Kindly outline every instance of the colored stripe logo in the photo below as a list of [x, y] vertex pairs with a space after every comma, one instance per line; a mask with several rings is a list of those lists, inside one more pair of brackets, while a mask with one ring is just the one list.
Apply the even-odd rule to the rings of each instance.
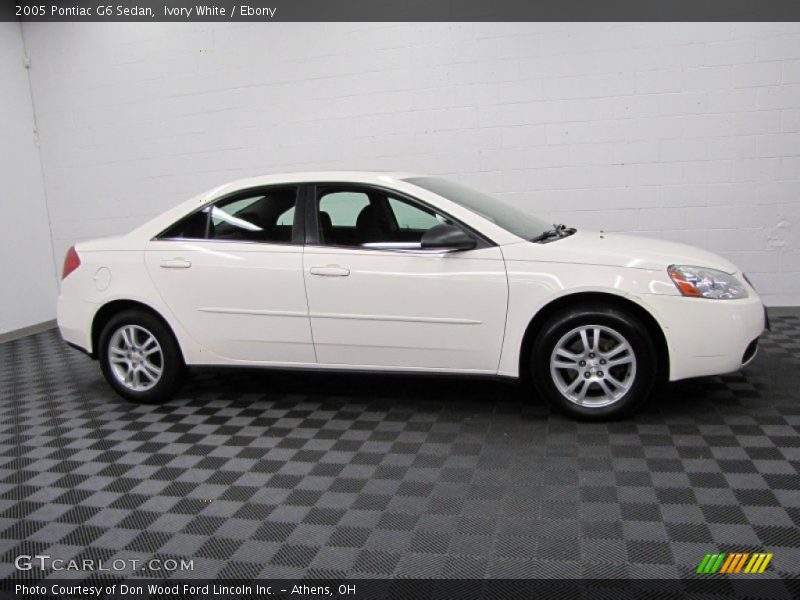
[[745, 573], [749, 574], [764, 573], [773, 556], [773, 553], [751, 553], [746, 552], [742, 553], [707, 553], [695, 572], [699, 574], [713, 574], [717, 573], [728, 574], [732, 574]]

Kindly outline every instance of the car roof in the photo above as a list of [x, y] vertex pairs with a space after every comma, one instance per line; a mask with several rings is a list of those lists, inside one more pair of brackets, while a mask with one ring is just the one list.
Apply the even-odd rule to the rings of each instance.
[[271, 174], [241, 179], [226, 183], [193, 197], [148, 221], [125, 236], [128, 239], [148, 240], [190, 212], [204, 205], [229, 194], [263, 186], [287, 184], [300, 184], [312, 182], [331, 183], [359, 183], [387, 187], [408, 192], [412, 190], [423, 199], [434, 200], [451, 214], [486, 234], [497, 243], [511, 243], [520, 241], [520, 239], [478, 214], [432, 192], [420, 188], [405, 180], [415, 177], [425, 177], [425, 175], [411, 172], [387, 171], [320, 171]]
[[211, 190], [204, 195], [208, 197], [221, 195], [225, 193], [256, 186], [288, 183], [327, 182], [346, 182], [375, 184], [421, 176], [420, 174], [408, 172], [382, 171], [310, 171], [308, 172], [295, 172], [271, 174], [246, 178], [229, 182]]

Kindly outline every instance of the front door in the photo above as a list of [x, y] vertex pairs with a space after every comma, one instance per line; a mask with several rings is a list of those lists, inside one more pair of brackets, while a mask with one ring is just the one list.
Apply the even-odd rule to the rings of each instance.
[[184, 219], [147, 246], [146, 259], [148, 271], [173, 315], [196, 341], [202, 350], [230, 360], [289, 365], [315, 363], [302, 270], [303, 246], [295, 231], [295, 210], [298, 194], [296, 185], [246, 191], [222, 200]]
[[338, 185], [316, 185], [314, 208], [318, 224], [318, 238], [306, 247], [303, 263], [314, 343], [319, 364], [492, 373], [497, 371], [503, 337], [507, 300], [507, 280], [500, 249], [484, 241], [474, 250], [446, 253], [423, 250], [420, 246], [421, 235], [432, 226], [452, 220], [413, 200], [374, 187]]

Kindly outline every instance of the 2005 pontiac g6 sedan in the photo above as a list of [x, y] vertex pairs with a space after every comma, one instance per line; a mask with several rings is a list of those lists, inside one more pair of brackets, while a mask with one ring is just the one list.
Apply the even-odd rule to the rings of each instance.
[[756, 292], [736, 266], [717, 255], [686, 245], [554, 225], [487, 195], [441, 178], [395, 173], [333, 172], [267, 176], [230, 183], [190, 200], [122, 236], [77, 244], [66, 253], [57, 319], [64, 339], [98, 359], [109, 384], [127, 399], [159, 402], [175, 392], [186, 366], [231, 365], [288, 368], [474, 374], [529, 379], [544, 398], [577, 417], [604, 419], [627, 413], [647, 397], [656, 382], [730, 372], [752, 360], [767, 317]]

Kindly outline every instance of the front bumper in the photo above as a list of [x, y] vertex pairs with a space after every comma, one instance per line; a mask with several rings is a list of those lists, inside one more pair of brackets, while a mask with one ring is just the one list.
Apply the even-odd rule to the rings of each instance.
[[687, 378], [721, 374], [738, 370], [755, 355], [754, 351], [748, 354], [752, 344], [762, 333], [766, 324], [766, 314], [759, 298], [754, 293], [749, 298], [738, 300], [711, 300], [679, 296], [653, 295], [643, 298], [662, 325], [669, 349], [670, 361], [669, 379], [673, 381]]

